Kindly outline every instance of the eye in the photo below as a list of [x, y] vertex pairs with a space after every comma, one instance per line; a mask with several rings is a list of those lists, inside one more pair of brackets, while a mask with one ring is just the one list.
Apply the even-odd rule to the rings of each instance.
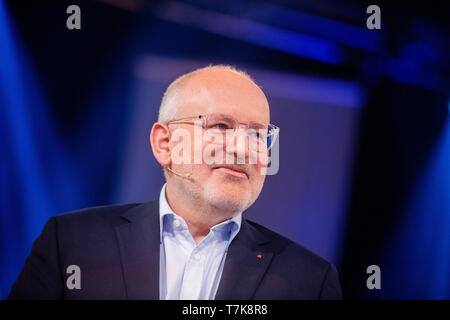
[[250, 133], [250, 137], [258, 139], [261, 137], [260, 133], [257, 131], [251, 131]]
[[216, 128], [221, 130], [225, 130], [229, 128], [230, 127], [226, 124], [224, 123], [218, 123], [214, 125], [213, 128]]

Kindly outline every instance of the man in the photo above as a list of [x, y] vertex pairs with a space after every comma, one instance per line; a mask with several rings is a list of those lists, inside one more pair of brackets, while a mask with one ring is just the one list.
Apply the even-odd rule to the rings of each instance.
[[9, 299], [295, 299], [341, 299], [341, 291], [336, 269], [333, 265], [299, 245], [255, 223], [242, 218], [242, 214], [259, 196], [264, 183], [269, 149], [278, 132], [276, 126], [270, 124], [269, 104], [263, 92], [246, 73], [228, 66], [219, 65], [199, 69], [177, 79], [167, 89], [161, 103], [158, 122], [154, 124], [150, 136], [150, 142], [155, 158], [163, 168], [166, 179], [158, 200], [146, 203], [109, 206], [90, 208], [54, 217], [48, 221], [41, 235], [35, 242], [23, 269], [10, 294]]

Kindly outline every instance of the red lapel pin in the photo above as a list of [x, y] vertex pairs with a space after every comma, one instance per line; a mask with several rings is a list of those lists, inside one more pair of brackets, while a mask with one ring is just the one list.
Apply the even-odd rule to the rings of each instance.
[[262, 257], [261, 253], [260, 255], [259, 253], [257, 256], [258, 259], [261, 259]]

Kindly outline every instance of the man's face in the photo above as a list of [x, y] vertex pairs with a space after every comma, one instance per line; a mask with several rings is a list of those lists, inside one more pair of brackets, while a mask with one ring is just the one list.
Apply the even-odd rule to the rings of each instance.
[[[238, 130], [235, 139], [228, 140], [228, 144], [212, 146], [210, 141], [199, 135], [195, 136], [194, 131], [199, 129], [191, 124], [176, 124], [171, 130], [181, 128], [190, 132], [192, 155], [190, 163], [172, 163], [172, 169], [178, 172], [191, 173], [190, 178], [186, 179], [171, 175], [167, 183], [175, 183], [188, 194], [217, 208], [226, 211], [240, 212], [248, 208], [258, 197], [263, 185], [265, 176], [262, 172], [266, 166], [261, 160], [267, 158], [267, 152], [257, 154], [249, 149], [247, 136], [244, 129]], [[219, 114], [232, 117], [245, 126], [250, 121], [268, 124], [270, 120], [268, 103], [263, 93], [254, 83], [242, 76], [226, 70], [216, 70], [212, 71], [206, 71], [187, 79], [182, 88], [178, 100], [180, 104], [175, 119], [194, 117], [200, 115]], [[222, 164], [213, 163], [205, 161], [207, 155], [213, 156], [217, 159], [221, 159]], [[196, 151], [203, 156], [201, 164], [193, 164]], [[172, 140], [172, 147], [180, 142]], [[230, 160], [234, 163], [229, 164]]]

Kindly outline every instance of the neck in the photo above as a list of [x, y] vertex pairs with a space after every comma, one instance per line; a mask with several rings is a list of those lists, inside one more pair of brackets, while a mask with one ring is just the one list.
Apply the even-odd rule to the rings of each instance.
[[190, 233], [197, 244], [208, 235], [212, 227], [220, 223], [233, 217], [237, 213], [219, 209], [210, 205], [197, 196], [192, 193], [187, 196], [186, 193], [175, 185], [168, 182], [166, 186], [166, 198], [169, 205], [175, 213], [183, 218], [187, 224]]

